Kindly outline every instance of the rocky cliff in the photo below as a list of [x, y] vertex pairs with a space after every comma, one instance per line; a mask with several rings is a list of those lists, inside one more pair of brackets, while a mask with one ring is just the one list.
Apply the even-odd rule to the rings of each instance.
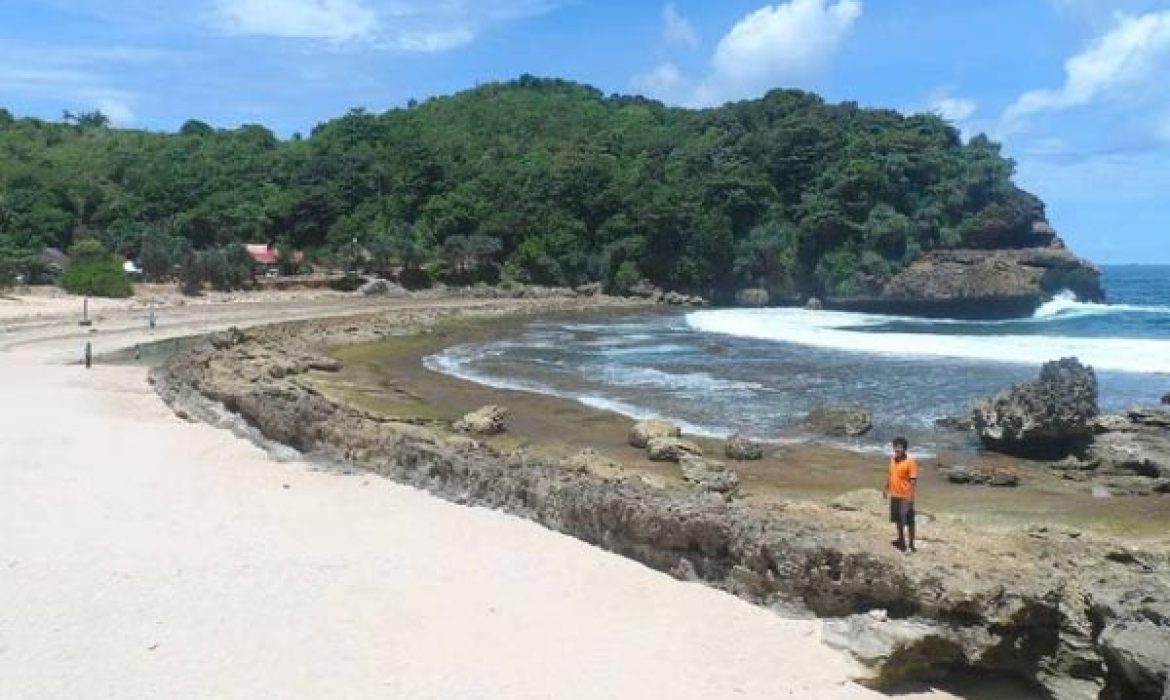
[[957, 318], [998, 318], [1027, 316], [1062, 290], [1072, 291], [1083, 301], [1103, 301], [1105, 297], [1098, 268], [1069, 251], [1046, 222], [1038, 220], [1033, 226], [1033, 235], [1018, 241], [1023, 247], [988, 249], [944, 249], [928, 253], [888, 280], [874, 282], [874, 294], [847, 298], [828, 298], [825, 303], [831, 308], [871, 312]]

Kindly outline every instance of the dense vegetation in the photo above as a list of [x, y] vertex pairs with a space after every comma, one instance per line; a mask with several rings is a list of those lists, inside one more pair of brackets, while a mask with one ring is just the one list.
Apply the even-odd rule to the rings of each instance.
[[359, 109], [315, 128], [310, 137], [281, 141], [261, 125], [221, 131], [191, 120], [175, 134], [112, 129], [100, 113], [69, 115], [63, 124], [16, 118], [0, 109], [0, 278], [36, 261], [27, 254], [48, 245], [64, 249], [85, 238], [98, 239], [110, 253], [137, 259], [149, 277], [168, 278], [183, 261], [220, 266], [219, 279], [230, 286], [232, 243], [280, 241], [344, 268], [363, 267], [412, 279], [466, 281], [505, 279], [550, 285], [602, 281], [620, 291], [644, 277], [666, 288], [724, 294], [741, 286], [765, 286], [775, 293], [865, 294], [922, 252], [939, 247], [1000, 247], [1024, 240], [1043, 205], [1011, 184], [1013, 165], [982, 135], [963, 145], [956, 130], [939, 117], [827, 104], [812, 93], [776, 90], [762, 98], [699, 111], [674, 109], [643, 98], [612, 96], [570, 82], [523, 77], [516, 82], [489, 85], [377, 115]]

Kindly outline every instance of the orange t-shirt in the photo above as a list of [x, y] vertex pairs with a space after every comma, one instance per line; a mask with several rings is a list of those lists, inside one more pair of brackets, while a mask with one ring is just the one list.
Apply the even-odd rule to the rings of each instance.
[[912, 479], [917, 479], [918, 473], [918, 465], [912, 457], [908, 456], [899, 463], [891, 458], [889, 467], [888, 492], [890, 497], [908, 499], [913, 497], [913, 490]]

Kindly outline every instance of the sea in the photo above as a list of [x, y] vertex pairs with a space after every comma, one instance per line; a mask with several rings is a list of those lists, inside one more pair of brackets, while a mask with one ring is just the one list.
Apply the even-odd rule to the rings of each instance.
[[[489, 342], [458, 345], [423, 359], [429, 369], [494, 387], [553, 395], [635, 418], [667, 417], [689, 432], [715, 437], [739, 433], [774, 443], [817, 441], [862, 451], [879, 450], [895, 435], [907, 436], [918, 450], [978, 448], [970, 435], [935, 427], [936, 418], [967, 415], [972, 404], [1009, 386], [1036, 378], [1042, 362], [1074, 356], [1097, 372], [1101, 410], [1113, 411], [1137, 404], [1156, 404], [1170, 389], [1170, 266], [1103, 266], [1107, 303], [1080, 302], [1071, 292], [1062, 292], [1028, 318], [993, 321], [948, 320], [787, 308], [686, 310], [636, 313], [588, 319], [542, 319], [522, 325]], [[871, 411], [875, 428], [862, 438], [831, 441], [804, 433], [800, 423], [812, 408], [830, 405], [861, 406]]]

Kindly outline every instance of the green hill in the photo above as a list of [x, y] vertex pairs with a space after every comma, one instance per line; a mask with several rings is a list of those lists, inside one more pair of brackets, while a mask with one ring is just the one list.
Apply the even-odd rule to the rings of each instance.
[[1041, 202], [1012, 184], [1013, 163], [982, 135], [963, 145], [957, 131], [936, 115], [864, 109], [850, 102], [831, 106], [813, 94], [785, 89], [715, 109], [684, 111], [638, 97], [613, 96], [570, 82], [526, 76], [378, 114], [357, 110], [315, 127], [310, 137], [281, 141], [261, 125], [221, 131], [191, 120], [176, 135], [113, 129], [99, 113], [80, 115], [62, 123], [16, 118], [0, 109], [0, 251], [68, 246], [78, 238], [97, 237], [113, 252], [137, 258], [144, 248], [211, 248], [234, 242], [286, 239], [298, 247], [352, 256], [354, 238], [377, 260], [456, 280], [504, 278], [551, 285], [602, 281], [618, 291], [645, 277], [664, 287], [725, 297], [738, 287], [764, 286], [775, 294], [867, 295], [927, 250], [958, 247], [1007, 248], [1031, 245], [1033, 222], [1044, 218]]

